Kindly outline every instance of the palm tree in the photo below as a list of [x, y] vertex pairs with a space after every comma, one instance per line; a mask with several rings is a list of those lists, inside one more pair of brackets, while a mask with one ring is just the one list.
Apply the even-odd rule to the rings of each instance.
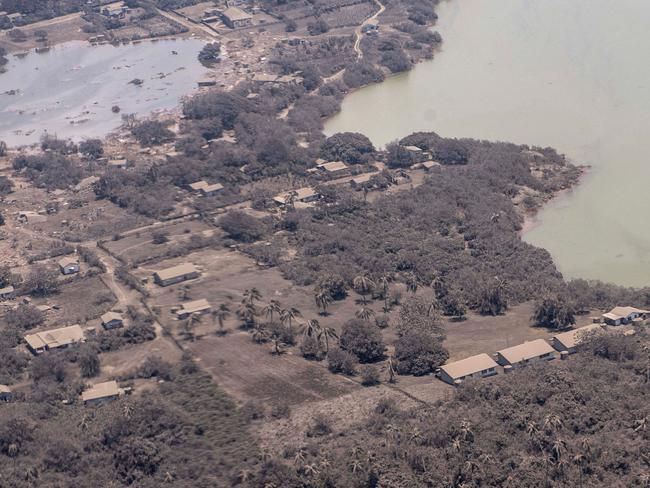
[[321, 290], [316, 293], [314, 297], [316, 305], [322, 310], [321, 315], [327, 315], [327, 307], [331, 304], [332, 300], [330, 293], [325, 290]]
[[283, 353], [284, 351], [283, 346], [284, 348], [284, 343], [281, 341], [280, 337], [276, 334], [275, 334], [271, 337], [272, 347], [272, 354], [279, 355]]
[[290, 307], [292, 308], [282, 310], [280, 313], [280, 319], [283, 325], [288, 321], [288, 328], [291, 332], [292, 328], [292, 321], [296, 319], [297, 317], [301, 317], [301, 313], [296, 307]]
[[249, 303], [242, 301], [237, 310], [237, 315], [244, 323], [248, 327], [255, 325], [255, 318], [257, 315], [257, 311], [254, 305], [252, 305]]
[[469, 421], [463, 420], [465, 421], [461, 421], [460, 428], [461, 435], [464, 441], [468, 441], [472, 442], [474, 438], [474, 434], [473, 432], [471, 423]]
[[326, 355], [329, 351], [329, 339], [338, 339], [338, 334], [336, 330], [332, 327], [324, 327], [319, 333], [318, 338], [320, 341], [323, 337], [326, 347]]
[[364, 306], [366, 303], [366, 295], [372, 292], [372, 291], [375, 286], [374, 282], [366, 275], [359, 275], [354, 278], [353, 283], [354, 290], [358, 293], [362, 295], [362, 299]]
[[360, 319], [368, 321], [369, 320], [374, 316], [375, 312], [371, 309], [365, 306], [362, 306], [355, 314], [356, 317]]
[[282, 309], [279, 301], [275, 300], [271, 300], [266, 306], [262, 308], [261, 312], [272, 322], [273, 322], [274, 313], [278, 313], [278, 316]]
[[310, 337], [317, 336], [321, 329], [321, 327], [318, 321], [314, 319], [309, 319], [303, 327], [303, 331], [304, 335]]
[[386, 314], [389, 310], [388, 303], [389, 287], [391, 276], [387, 274], [383, 274], [378, 281], [378, 286], [381, 291], [382, 296], [384, 300], [384, 311]]
[[201, 315], [194, 313], [190, 315], [184, 323], [183, 329], [181, 333], [186, 339], [193, 342], [196, 338], [194, 331], [195, 327], [201, 322]]
[[407, 273], [405, 277], [405, 282], [407, 290], [413, 294], [417, 293], [418, 286], [418, 282], [416, 277], [414, 273]]
[[388, 359], [387, 365], [388, 383], [392, 383], [391, 384], [395, 383], [395, 376], [396, 372], [393, 358], [391, 355]]
[[561, 439], [556, 439], [553, 443], [551, 449], [554, 458], [558, 463], [562, 459], [564, 454], [567, 450], [565, 441]]
[[255, 307], [255, 302], [261, 300], [261, 294], [257, 288], [253, 287], [253, 288], [245, 290], [243, 294], [243, 298], [242, 302], [250, 305]]
[[219, 334], [223, 335], [225, 333], [224, 326], [224, 322], [227, 317], [230, 316], [230, 311], [229, 307], [225, 304], [220, 304], [217, 308], [212, 311], [212, 315], [213, 321], [218, 321], [219, 325]]
[[554, 414], [550, 414], [545, 417], [543, 423], [543, 428], [551, 432], [555, 432], [560, 429], [563, 425], [562, 419], [558, 416]]
[[268, 336], [266, 331], [262, 325], [258, 324], [251, 332], [252, 337], [255, 342], [260, 343], [264, 342], [267, 340]]

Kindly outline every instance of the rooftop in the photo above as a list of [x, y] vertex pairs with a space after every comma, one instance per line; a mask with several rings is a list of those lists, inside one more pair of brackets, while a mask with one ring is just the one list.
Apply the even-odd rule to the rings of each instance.
[[487, 369], [496, 368], [498, 365], [491, 357], [484, 353], [478, 355], [472, 356], [465, 359], [447, 364], [441, 367], [441, 370], [448, 374], [451, 378], [456, 379], [482, 371]]
[[553, 353], [554, 350], [549, 343], [542, 339], [538, 339], [498, 351], [499, 354], [512, 364], [535, 358], [548, 353]]
[[330, 162], [322, 163], [318, 165], [318, 168], [324, 169], [325, 171], [332, 172], [344, 170], [345, 170], [349, 167], [346, 164], [341, 161], [336, 161], [334, 162]]
[[210, 303], [205, 299], [200, 299], [192, 301], [181, 304], [181, 309], [176, 313], [183, 314], [189, 314], [206, 310], [211, 308]]
[[63, 258], [62, 258], [58, 261], [58, 265], [62, 267], [66, 267], [66, 266], [79, 264], [79, 262], [77, 258], [69, 257], [71, 256], [67, 256]]
[[559, 334], [553, 336], [553, 339], [558, 341], [562, 343], [562, 345], [568, 348], [572, 348], [578, 345], [583, 339], [584, 335], [590, 332], [602, 331], [602, 328], [600, 324], [592, 324], [587, 326], [576, 329]]
[[84, 336], [83, 331], [79, 325], [75, 325], [26, 335], [25, 340], [32, 349], [40, 349], [46, 347], [53, 348], [62, 347], [74, 343], [84, 341]]
[[83, 402], [109, 397], [116, 396], [120, 394], [123, 390], [118, 387], [117, 381], [106, 381], [108, 382], [99, 383], [93, 386], [89, 389], [81, 393]]
[[162, 280], [166, 280], [198, 272], [196, 268], [192, 263], [185, 263], [179, 265], [164, 269], [156, 272], [155, 274]]
[[641, 314], [646, 314], [650, 313], [648, 310], [644, 310], [629, 306], [618, 306], [613, 308], [610, 312], [602, 315], [605, 317], [614, 320], [616, 320], [627, 317], [632, 314], [636, 313]]
[[284, 203], [291, 192], [295, 192], [295, 199], [298, 201], [315, 196], [317, 193], [313, 188], [309, 187], [305, 187], [299, 189], [283, 192], [277, 195], [274, 200], [278, 202]]
[[202, 189], [208, 186], [208, 184], [206, 181], [202, 180], [198, 181], [189, 185], [192, 190], [197, 191]]
[[232, 21], [245, 20], [250, 19], [253, 17], [243, 10], [239, 8], [235, 7], [230, 7], [223, 11], [223, 15]]
[[119, 321], [123, 321], [122, 315], [116, 312], [110, 311], [102, 315], [101, 318], [102, 323], [108, 323], [115, 320]]

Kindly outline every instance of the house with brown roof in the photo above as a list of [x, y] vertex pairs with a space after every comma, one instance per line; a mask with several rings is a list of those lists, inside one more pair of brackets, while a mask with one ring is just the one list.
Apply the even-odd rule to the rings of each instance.
[[252, 24], [252, 16], [243, 10], [237, 7], [230, 7], [220, 13], [224, 24], [232, 29], [236, 29], [251, 26]]
[[338, 177], [348, 175], [350, 170], [348, 166], [344, 162], [340, 161], [335, 161], [333, 162], [325, 162], [317, 165], [317, 169], [320, 173], [328, 175]]
[[372, 177], [378, 175], [378, 172], [371, 173], [366, 173], [358, 175], [350, 180], [351, 187], [356, 189], [361, 188], [365, 185], [369, 183]]
[[24, 338], [27, 344], [28, 348], [33, 354], [37, 355], [49, 350], [65, 348], [74, 344], [85, 342], [85, 337], [83, 331], [79, 325], [70, 326], [31, 334], [27, 334]]
[[107, 163], [108, 166], [113, 168], [120, 169], [126, 169], [128, 164], [127, 159], [125, 158], [113, 158], [115, 159], [110, 159]]
[[320, 195], [311, 187], [305, 187], [295, 190], [291, 190], [277, 194], [274, 198], [275, 203], [281, 206], [289, 204], [293, 201], [293, 203], [302, 203], [304, 204], [313, 202], [319, 199]]
[[200, 299], [181, 304], [180, 308], [176, 312], [177, 318], [180, 320], [187, 319], [190, 315], [197, 314], [205, 314], [211, 312], [211, 304], [205, 299]]
[[154, 281], [160, 286], [166, 286], [193, 279], [198, 278], [200, 274], [193, 264], [189, 263], [185, 263], [158, 271], [154, 273]]
[[452, 385], [458, 385], [467, 379], [476, 378], [482, 378], [495, 375], [498, 373], [497, 369], [498, 365], [491, 357], [484, 353], [447, 364], [440, 367], [439, 378]]
[[196, 182], [189, 185], [192, 190], [200, 193], [204, 196], [214, 196], [224, 188], [222, 184], [218, 183], [210, 184], [204, 180], [201, 180]]
[[6, 385], [4, 385], [0, 384], [0, 401], [2, 401], [6, 402], [11, 401], [13, 397], [13, 393], [11, 389]]
[[62, 258], [58, 261], [58, 265], [62, 274], [67, 275], [78, 273], [80, 269], [79, 262], [77, 258], [69, 257], [71, 256], [67, 256]]
[[497, 352], [497, 361], [501, 366], [519, 367], [539, 361], [550, 360], [555, 359], [554, 350], [549, 343], [542, 339], [536, 339], [519, 345], [507, 348]]
[[10, 285], [11, 286], [3, 287], [5, 288], [0, 288], [0, 300], [4, 300], [13, 299], [15, 296], [15, 291], [14, 287]]
[[554, 348], [560, 352], [566, 351], [571, 354], [575, 352], [577, 347], [585, 338], [594, 333], [602, 332], [604, 328], [599, 324], [593, 324], [586, 326], [558, 334], [552, 337], [551, 341]]
[[616, 306], [611, 311], [606, 313], [602, 316], [605, 323], [616, 326], [626, 324], [634, 321], [638, 319], [646, 319], [650, 315], [650, 311], [628, 306]]
[[108, 382], [99, 383], [81, 393], [81, 399], [85, 405], [99, 405], [119, 398], [124, 393], [123, 389], [119, 387], [116, 381], [106, 381]]
[[123, 317], [118, 312], [109, 311], [101, 316], [102, 326], [107, 330], [119, 328], [123, 326], [124, 322]]

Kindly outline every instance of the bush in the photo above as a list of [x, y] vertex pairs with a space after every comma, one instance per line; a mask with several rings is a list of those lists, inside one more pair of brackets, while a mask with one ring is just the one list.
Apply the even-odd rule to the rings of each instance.
[[79, 152], [84, 155], [93, 159], [97, 159], [103, 155], [103, 142], [99, 139], [86, 139], [79, 144]]
[[77, 355], [77, 360], [80, 370], [81, 376], [85, 378], [96, 377], [100, 372], [101, 366], [97, 351], [91, 347], [86, 345], [79, 348]]
[[345, 280], [339, 275], [331, 273], [319, 279], [316, 289], [320, 291], [327, 291], [333, 300], [342, 300], [346, 298], [348, 286]]
[[34, 328], [42, 324], [44, 320], [43, 314], [39, 309], [32, 305], [22, 304], [14, 309], [9, 309], [5, 315], [5, 321], [11, 326], [23, 330]]
[[376, 385], [380, 383], [379, 371], [377, 367], [372, 365], [363, 365], [360, 372], [363, 386], [372, 386]]
[[532, 319], [535, 325], [555, 330], [559, 330], [567, 328], [575, 324], [575, 313], [574, 306], [563, 296], [557, 295], [555, 296], [549, 296], [545, 297], [536, 303]]
[[326, 435], [332, 432], [331, 420], [323, 415], [319, 413], [313, 418], [311, 423], [306, 433], [307, 437], [318, 437]]
[[399, 338], [395, 346], [396, 371], [400, 374], [412, 374], [416, 376], [424, 375], [432, 372], [441, 365], [448, 359], [449, 355], [447, 351], [439, 340], [431, 335], [420, 331], [412, 331]]
[[303, 336], [302, 342], [300, 347], [301, 353], [305, 358], [310, 359], [315, 359], [319, 357], [321, 352], [321, 345], [320, 341], [314, 336]]
[[173, 132], [166, 128], [165, 124], [159, 121], [145, 121], [138, 124], [132, 129], [132, 133], [141, 145], [149, 146], [152, 145], [156, 145], [173, 140], [175, 136]]
[[234, 211], [229, 212], [220, 219], [218, 223], [221, 228], [227, 233], [229, 237], [238, 241], [249, 243], [258, 240], [264, 235], [266, 230], [263, 222], [258, 219], [240, 211]]
[[367, 321], [358, 319], [354, 319], [344, 323], [339, 342], [341, 348], [351, 353], [356, 355], [360, 362], [365, 363], [376, 361], [383, 358], [385, 347], [380, 330], [373, 324]]
[[157, 377], [168, 381], [172, 379], [172, 365], [159, 357], [148, 357], [138, 369], [137, 374], [138, 377], [148, 379], [148, 378]]
[[328, 369], [333, 373], [339, 373], [347, 375], [352, 375], [356, 374], [356, 370], [357, 358], [352, 354], [339, 348], [333, 348], [327, 353]]
[[320, 150], [320, 154], [324, 159], [332, 161], [340, 160], [348, 164], [359, 164], [365, 162], [367, 157], [376, 151], [371, 141], [364, 134], [349, 132], [337, 133], [327, 138], [323, 143]]

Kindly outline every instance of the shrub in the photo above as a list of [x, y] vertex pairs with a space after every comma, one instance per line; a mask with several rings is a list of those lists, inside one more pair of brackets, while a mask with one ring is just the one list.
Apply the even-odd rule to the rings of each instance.
[[84, 346], [79, 348], [77, 355], [77, 360], [80, 370], [81, 376], [85, 378], [96, 377], [100, 372], [101, 366], [97, 351], [89, 346]]
[[25, 330], [37, 327], [43, 323], [44, 319], [43, 313], [39, 309], [32, 305], [22, 304], [14, 309], [9, 309], [5, 315], [5, 321], [11, 326], [20, 329]]
[[321, 352], [321, 345], [320, 341], [314, 336], [308, 336], [304, 335], [300, 347], [301, 353], [305, 358], [310, 359], [315, 359], [319, 357]]
[[326, 435], [332, 432], [331, 420], [322, 414], [320, 413], [315, 415], [306, 433], [307, 437], [318, 437]]
[[439, 366], [443, 364], [448, 359], [449, 355], [447, 351], [439, 340], [430, 334], [419, 331], [411, 331], [399, 338], [395, 346], [396, 371], [400, 374], [412, 374], [418, 376], [427, 374], [432, 372]]
[[354, 375], [356, 371], [357, 358], [352, 354], [339, 348], [333, 348], [327, 353], [328, 369], [333, 373], [341, 373], [347, 375]]
[[265, 233], [265, 226], [263, 222], [258, 219], [240, 211], [230, 211], [219, 220], [219, 225], [231, 238], [241, 242], [253, 242], [261, 238]]
[[550, 329], [559, 330], [564, 329], [575, 324], [575, 313], [574, 306], [563, 296], [557, 295], [555, 296], [549, 296], [545, 297], [536, 303], [532, 319], [535, 325], [542, 327], [546, 327]]
[[166, 128], [165, 124], [159, 121], [145, 121], [138, 124], [132, 129], [132, 133], [139, 143], [146, 146], [162, 144], [162, 143], [170, 141], [174, 139], [174, 133]]
[[377, 367], [372, 365], [365, 365], [361, 367], [360, 373], [361, 377], [363, 386], [372, 386], [376, 385], [380, 383], [379, 371]]
[[367, 321], [358, 319], [354, 319], [347, 322], [343, 325], [342, 331], [339, 342], [341, 348], [351, 353], [356, 355], [360, 362], [365, 363], [376, 361], [383, 358], [385, 347], [381, 333], [377, 326]]
[[148, 357], [138, 369], [137, 376], [141, 378], [148, 378], [157, 377], [161, 379], [168, 380], [172, 379], [172, 365], [159, 357]]

